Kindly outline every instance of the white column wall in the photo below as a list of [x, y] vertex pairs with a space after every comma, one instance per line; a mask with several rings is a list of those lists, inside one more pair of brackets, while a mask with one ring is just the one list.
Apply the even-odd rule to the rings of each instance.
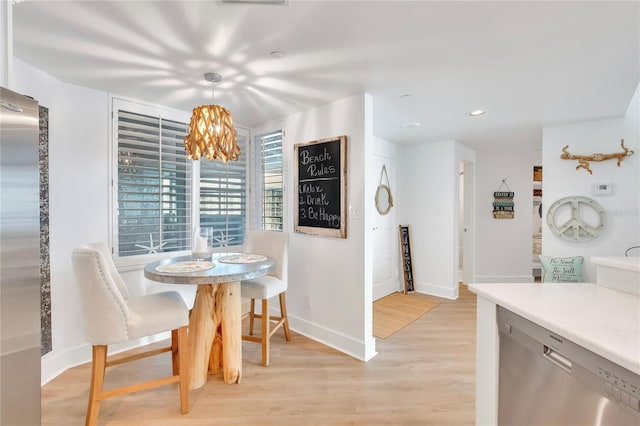
[[[371, 280], [370, 251], [365, 246], [365, 224], [367, 217], [365, 202], [365, 165], [368, 154], [367, 142], [371, 137], [371, 99], [369, 95], [361, 94], [286, 117], [281, 120], [265, 123], [253, 129], [254, 135], [280, 129], [285, 131], [283, 151], [285, 174], [286, 229], [291, 233], [289, 261], [289, 286], [287, 292], [287, 304], [291, 327], [300, 333], [365, 361], [375, 354], [375, 341], [372, 337], [369, 323], [371, 316]], [[348, 191], [347, 203], [351, 211], [347, 222], [348, 235], [345, 239], [295, 233], [293, 227], [293, 198], [297, 192], [293, 185], [295, 161], [293, 157], [294, 145], [340, 135], [347, 135], [348, 165], [347, 175]], [[311, 308], [306, 307], [310, 298]]]

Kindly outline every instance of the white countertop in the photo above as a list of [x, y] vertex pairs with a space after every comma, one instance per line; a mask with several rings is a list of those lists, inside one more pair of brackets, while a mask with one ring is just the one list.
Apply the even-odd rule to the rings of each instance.
[[561, 335], [577, 344], [586, 348], [637, 374], [640, 374], [640, 297], [589, 283], [556, 283], [552, 284], [504, 283], [480, 284], [469, 284], [469, 289], [481, 297], [490, 301]]
[[595, 256], [590, 259], [592, 263], [599, 265], [611, 267], [619, 269], [627, 270], [635, 272], [640, 272], [640, 257], [601, 257]]

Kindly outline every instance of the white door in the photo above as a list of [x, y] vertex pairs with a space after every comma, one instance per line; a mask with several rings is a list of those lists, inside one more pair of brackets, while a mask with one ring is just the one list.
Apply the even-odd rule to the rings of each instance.
[[[377, 300], [398, 290], [398, 267], [399, 263], [398, 242], [399, 237], [395, 218], [397, 207], [393, 206], [387, 215], [380, 215], [377, 210], [374, 210], [373, 231], [373, 248], [372, 252], [373, 258], [373, 301]], [[373, 170], [378, 170], [378, 182], [383, 165], [385, 166], [389, 181], [392, 197], [395, 197], [397, 192], [397, 182], [395, 182], [395, 160], [380, 156], [373, 155]], [[387, 184], [384, 176], [381, 183]], [[375, 193], [374, 198], [371, 202], [375, 203]]]

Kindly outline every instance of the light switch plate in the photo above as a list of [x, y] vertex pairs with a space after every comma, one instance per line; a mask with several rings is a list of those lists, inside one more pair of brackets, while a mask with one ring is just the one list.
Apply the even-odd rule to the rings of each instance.
[[348, 211], [348, 215], [349, 219], [359, 219], [359, 214], [358, 209], [351, 205], [349, 205]]

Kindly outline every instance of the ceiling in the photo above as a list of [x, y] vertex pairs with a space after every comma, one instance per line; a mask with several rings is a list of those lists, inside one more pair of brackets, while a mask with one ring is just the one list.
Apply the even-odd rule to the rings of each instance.
[[[623, 115], [640, 80], [640, 1], [493, 2], [483, 1], [323, 1], [288, 0], [287, 5], [227, 4], [218, 1], [23, 1], [14, 5], [14, 56], [64, 81], [188, 111], [195, 106], [211, 102], [211, 84], [203, 79], [204, 72], [218, 72], [224, 79], [215, 86], [215, 102], [229, 108], [237, 123], [248, 127], [366, 91], [373, 99], [375, 135], [401, 144], [457, 140], [479, 150], [534, 150], [540, 147], [544, 126]], [[470, 117], [467, 112], [478, 109], [487, 111], [483, 116]], [[269, 55], [280, 50], [287, 55], [279, 59]], [[403, 127], [416, 121], [421, 127]]]

